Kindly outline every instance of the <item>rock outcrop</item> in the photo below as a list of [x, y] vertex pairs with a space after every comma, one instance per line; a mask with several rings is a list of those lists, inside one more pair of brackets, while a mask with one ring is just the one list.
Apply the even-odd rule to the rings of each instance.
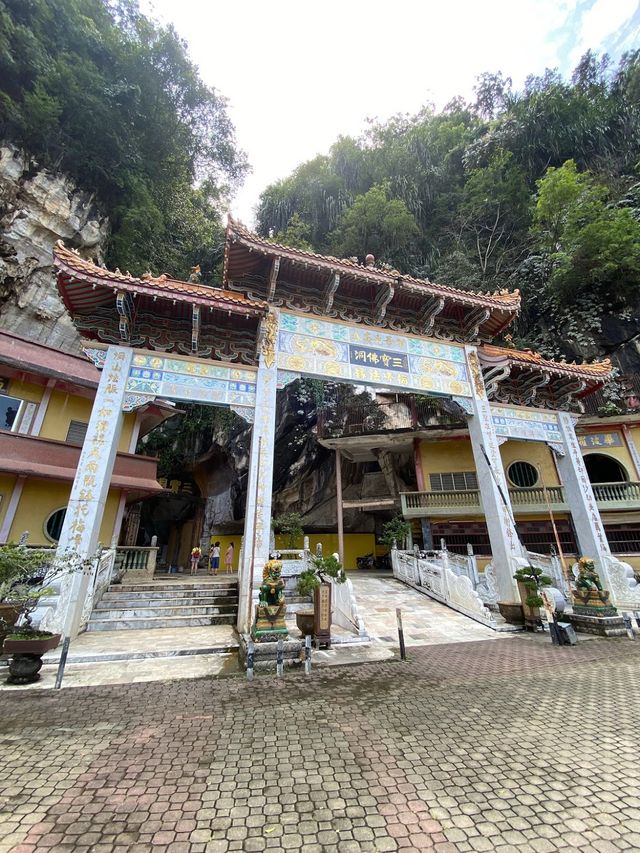
[[9, 146], [0, 147], [0, 323], [3, 328], [45, 344], [69, 351], [77, 351], [79, 339], [56, 292], [52, 263], [53, 246], [60, 239], [80, 252], [83, 257], [101, 260], [109, 229], [109, 221], [100, 211], [91, 194], [78, 190], [70, 178], [40, 168], [25, 154]]

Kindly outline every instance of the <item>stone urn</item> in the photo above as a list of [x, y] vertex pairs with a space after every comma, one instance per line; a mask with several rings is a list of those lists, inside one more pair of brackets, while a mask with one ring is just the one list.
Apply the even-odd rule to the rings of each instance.
[[49, 634], [45, 636], [36, 634], [33, 638], [26, 635], [22, 637], [6, 637], [3, 644], [3, 652], [12, 655], [9, 665], [9, 676], [6, 683], [11, 684], [29, 684], [38, 681], [40, 677], [40, 670], [42, 666], [42, 657], [46, 652], [56, 648], [61, 639], [61, 634]]
[[296, 624], [302, 635], [304, 638], [308, 635], [313, 636], [314, 630], [314, 610], [308, 611], [298, 611], [296, 614]]

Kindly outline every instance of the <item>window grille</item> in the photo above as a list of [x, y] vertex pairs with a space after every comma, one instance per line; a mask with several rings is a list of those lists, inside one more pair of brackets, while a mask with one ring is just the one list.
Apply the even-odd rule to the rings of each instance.
[[517, 461], [512, 463], [508, 466], [507, 473], [509, 479], [514, 486], [521, 488], [529, 488], [535, 486], [539, 477], [537, 468], [533, 465], [527, 462], [521, 461]]
[[476, 472], [452, 472], [450, 473], [444, 473], [430, 474], [430, 485], [432, 491], [457, 491], [476, 490], [478, 485]]
[[69, 425], [66, 440], [67, 443], [81, 446], [84, 442], [88, 426], [88, 423], [72, 420]]

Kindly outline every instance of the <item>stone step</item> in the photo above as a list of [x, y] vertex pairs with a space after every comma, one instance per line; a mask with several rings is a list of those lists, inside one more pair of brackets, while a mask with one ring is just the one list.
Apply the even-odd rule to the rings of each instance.
[[196, 605], [189, 603], [187, 605], [177, 606], [172, 605], [147, 607], [141, 606], [128, 607], [124, 606], [116, 606], [108, 608], [102, 608], [94, 610], [95, 618], [101, 620], [110, 619], [149, 618], [178, 616], [236, 614], [237, 610], [237, 605], [218, 605], [214, 604]]
[[157, 593], [152, 591], [139, 593], [105, 593], [102, 597], [98, 606], [120, 602], [129, 602], [138, 603], [151, 602], [160, 604], [164, 603], [183, 603], [187, 602], [200, 603], [214, 602], [225, 603], [237, 602], [238, 595], [236, 590], [228, 590], [220, 592], [204, 592], [200, 594], [192, 595], [184, 591], [178, 591], [173, 594], [167, 593]]
[[139, 583], [141, 584], [113, 585], [109, 586], [107, 592], [157, 592], [166, 592], [171, 593], [176, 591], [193, 593], [200, 592], [210, 593], [220, 590], [237, 590], [237, 582], [229, 581], [225, 583], [217, 582], [192, 584], [172, 583], [165, 583], [159, 582], [148, 584]]
[[215, 625], [234, 625], [237, 618], [235, 613], [210, 616], [171, 616], [147, 618], [136, 617], [128, 619], [91, 619], [87, 627], [87, 632], [125, 630], [143, 630], [155, 628], [168, 628], [193, 627]]
[[238, 607], [238, 596], [208, 596], [195, 598], [186, 597], [172, 598], [161, 598], [147, 597], [133, 598], [127, 597], [102, 599], [96, 607], [93, 612], [118, 608], [141, 608], [152, 607], [156, 608], [169, 607], [200, 606], [225, 606]]

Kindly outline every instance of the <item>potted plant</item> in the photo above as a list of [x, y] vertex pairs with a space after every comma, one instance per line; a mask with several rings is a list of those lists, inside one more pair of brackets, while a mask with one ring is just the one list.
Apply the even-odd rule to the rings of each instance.
[[330, 644], [331, 618], [331, 579], [338, 583], [343, 583], [347, 580], [346, 574], [337, 554], [326, 557], [318, 555], [311, 557], [311, 565], [300, 574], [297, 586], [298, 593], [303, 596], [313, 595], [314, 601], [314, 608], [312, 612], [300, 612], [296, 614], [296, 620], [298, 627], [304, 635], [313, 633], [316, 642]]
[[274, 533], [279, 534], [286, 537], [287, 548], [291, 550], [295, 549], [297, 541], [303, 536], [304, 532], [302, 526], [302, 517], [299, 513], [294, 512], [284, 513], [272, 519], [272, 525]]
[[391, 550], [396, 542], [396, 547], [402, 550], [405, 547], [407, 540], [411, 533], [411, 525], [401, 515], [397, 515], [391, 520], [385, 523], [382, 528], [382, 533], [380, 537], [380, 542]]
[[8, 544], [0, 547], [0, 601], [12, 610], [12, 625], [6, 625], [2, 649], [5, 654], [12, 654], [7, 682], [13, 684], [26, 684], [38, 680], [43, 654], [58, 645], [61, 635], [39, 630], [32, 626], [31, 614], [41, 597], [53, 594], [53, 590], [42, 586], [52, 559], [51, 552], [39, 549], [30, 549], [23, 545]]
[[518, 583], [518, 587], [523, 607], [525, 628], [534, 631], [541, 622], [539, 611], [545, 602], [540, 594], [541, 588], [552, 584], [552, 579], [543, 573], [542, 569], [531, 566], [526, 566], [517, 570], [514, 576]]

